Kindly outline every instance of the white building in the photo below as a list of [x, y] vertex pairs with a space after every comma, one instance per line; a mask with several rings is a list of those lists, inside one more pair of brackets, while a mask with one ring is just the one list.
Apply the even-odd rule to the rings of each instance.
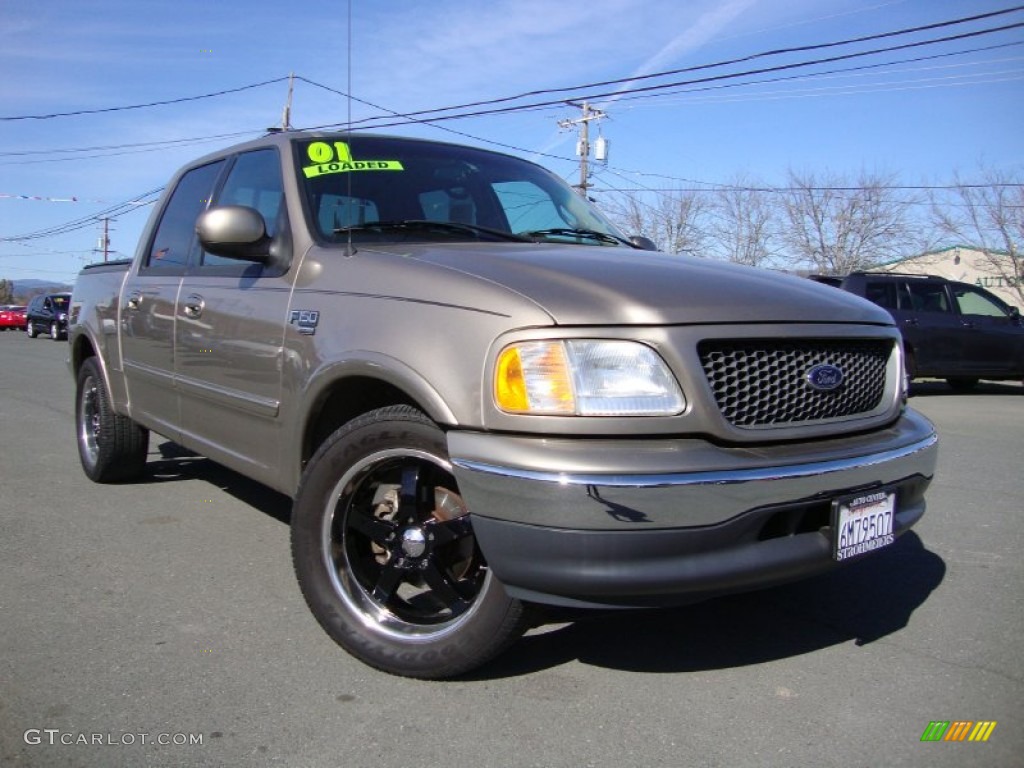
[[[912, 274], [925, 274], [938, 275], [948, 279], [971, 284], [984, 288], [1010, 304], [1024, 311], [1024, 282], [1018, 277], [1014, 278], [1015, 270], [1009, 255], [997, 253], [987, 257], [983, 252], [967, 246], [954, 246], [877, 266], [879, 270]], [[994, 262], [1005, 258], [1005, 266]]]

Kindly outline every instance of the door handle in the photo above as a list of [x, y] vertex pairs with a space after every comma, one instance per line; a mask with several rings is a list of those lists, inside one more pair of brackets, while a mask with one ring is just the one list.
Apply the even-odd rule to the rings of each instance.
[[907, 325], [915, 326], [919, 324], [919, 320], [915, 318], [904, 319], [904, 324]]
[[135, 311], [139, 310], [142, 302], [143, 295], [139, 292], [134, 292], [127, 298], [126, 305], [127, 309]]
[[202, 314], [205, 305], [205, 301], [200, 295], [192, 294], [185, 299], [183, 305], [183, 310], [185, 315], [190, 318], [199, 318]]

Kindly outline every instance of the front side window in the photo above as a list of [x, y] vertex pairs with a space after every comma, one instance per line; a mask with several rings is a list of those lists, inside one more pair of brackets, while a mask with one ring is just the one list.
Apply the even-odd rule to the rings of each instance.
[[538, 165], [506, 155], [461, 146], [375, 136], [339, 135], [295, 142], [298, 173], [310, 218], [321, 241], [340, 243], [345, 241], [400, 242], [466, 239], [530, 243], [539, 241], [599, 245], [629, 245], [611, 223], [563, 181]]
[[214, 185], [223, 167], [222, 160], [190, 170], [181, 177], [163, 212], [141, 270], [175, 275], [183, 273], [193, 247], [197, 241], [195, 227], [197, 218], [208, 206]]
[[866, 284], [865, 297], [869, 300], [882, 307], [888, 309], [897, 309], [896, 286], [890, 281], [880, 281], [876, 282], [870, 281]]
[[[235, 205], [251, 207], [258, 211], [264, 219], [268, 235], [272, 238], [277, 234], [284, 196], [279, 157], [277, 151], [271, 148], [244, 153], [239, 156], [229, 172], [226, 180], [216, 199], [216, 206]], [[202, 267], [223, 267], [244, 268], [258, 263], [235, 259], [231, 259], [203, 252]]]
[[961, 314], [994, 317], [1006, 317], [1010, 314], [1005, 305], [994, 297], [968, 285], [951, 286]]

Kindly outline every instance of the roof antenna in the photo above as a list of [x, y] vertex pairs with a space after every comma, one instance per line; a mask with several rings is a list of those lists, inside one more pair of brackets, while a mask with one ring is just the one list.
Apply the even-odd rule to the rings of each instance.
[[294, 76], [293, 72], [289, 74], [289, 82], [287, 98], [282, 115], [282, 131], [290, 131], [292, 128], [290, 121], [293, 92]]
[[[347, 107], [346, 141], [350, 141], [352, 126], [352, 27], [352, 0], [348, 0], [347, 5], [347, 83], [346, 87]], [[353, 209], [352, 188], [352, 173], [346, 173], [347, 203], [347, 208], [350, 212], [350, 217]], [[353, 257], [356, 253], [353, 242], [353, 232], [350, 220], [350, 225], [347, 229], [347, 238], [346, 257]]]
[[266, 129], [268, 134], [277, 134], [291, 130], [290, 117], [293, 91], [294, 73], [290, 73], [288, 78], [289, 82], [288, 92], [287, 96], [286, 103], [283, 109], [282, 118], [280, 127], [272, 126]]

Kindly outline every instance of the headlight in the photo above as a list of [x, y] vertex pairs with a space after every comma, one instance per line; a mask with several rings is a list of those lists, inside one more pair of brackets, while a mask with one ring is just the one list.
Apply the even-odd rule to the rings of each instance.
[[503, 349], [496, 362], [494, 396], [497, 406], [505, 412], [538, 415], [625, 416], [662, 416], [679, 414], [685, 409], [685, 399], [674, 377], [660, 356], [651, 348], [639, 343], [628, 341], [567, 340], [563, 341], [532, 341], [516, 343]]

